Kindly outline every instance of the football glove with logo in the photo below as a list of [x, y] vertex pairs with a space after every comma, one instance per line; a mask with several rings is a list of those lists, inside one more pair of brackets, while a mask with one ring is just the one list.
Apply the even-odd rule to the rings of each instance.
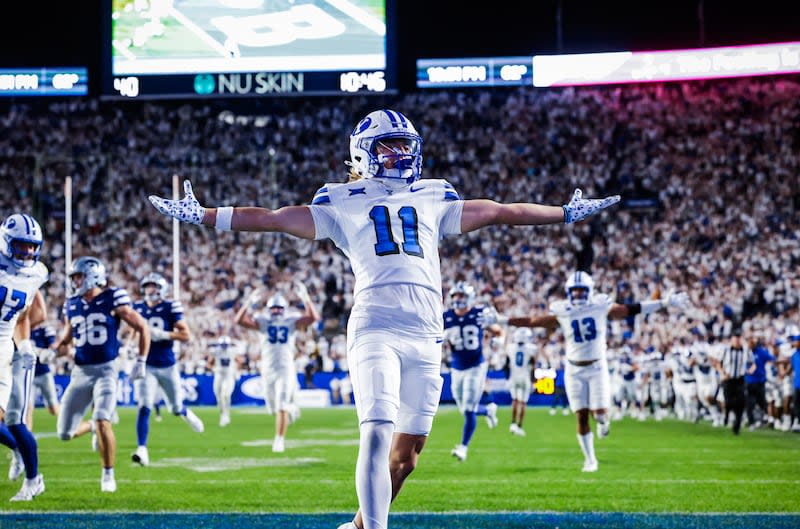
[[564, 220], [565, 224], [569, 224], [580, 221], [587, 217], [615, 204], [621, 200], [620, 195], [615, 195], [601, 199], [586, 199], [582, 198], [582, 191], [579, 189], [575, 189], [573, 196], [569, 203], [562, 206], [564, 213]]
[[185, 197], [180, 200], [175, 200], [167, 199], [152, 195], [148, 197], [153, 206], [161, 213], [168, 216], [173, 217], [183, 222], [199, 225], [201, 224], [205, 214], [205, 209], [198, 201], [195, 197], [189, 180], [185, 180], [184, 185]]

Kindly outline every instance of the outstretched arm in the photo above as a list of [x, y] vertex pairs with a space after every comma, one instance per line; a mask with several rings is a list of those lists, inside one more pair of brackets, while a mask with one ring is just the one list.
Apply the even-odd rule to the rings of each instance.
[[513, 317], [508, 320], [508, 325], [518, 327], [524, 327], [541, 328], [554, 329], [558, 327], [558, 319], [553, 315], [539, 315], [541, 316], [523, 317]]
[[689, 303], [688, 296], [683, 292], [669, 291], [663, 298], [652, 300], [643, 301], [638, 303], [624, 304], [613, 304], [609, 310], [608, 315], [609, 319], [622, 319], [639, 314], [647, 315], [663, 308], [671, 306], [682, 311], [688, 307]]
[[616, 195], [602, 199], [583, 199], [581, 189], [576, 189], [570, 202], [562, 206], [551, 206], [539, 204], [519, 203], [503, 204], [490, 200], [482, 199], [465, 201], [462, 214], [461, 227], [463, 234], [490, 225], [538, 225], [559, 223], [563, 222], [567, 224], [577, 222], [620, 201], [620, 196]]
[[228, 207], [208, 208], [202, 207], [195, 197], [190, 183], [187, 179], [184, 183], [185, 198], [177, 201], [150, 195], [149, 200], [158, 211], [165, 215], [173, 217], [183, 222], [213, 226], [220, 230], [281, 232], [307, 239], [314, 239], [316, 233], [313, 219], [309, 206], [289, 206], [274, 210], [256, 207]]

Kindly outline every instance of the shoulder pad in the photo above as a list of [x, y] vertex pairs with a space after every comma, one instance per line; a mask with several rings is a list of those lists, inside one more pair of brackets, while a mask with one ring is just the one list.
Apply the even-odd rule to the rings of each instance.
[[319, 205], [330, 204], [331, 200], [331, 191], [337, 187], [344, 185], [340, 183], [327, 183], [318, 189], [313, 198], [310, 205]]

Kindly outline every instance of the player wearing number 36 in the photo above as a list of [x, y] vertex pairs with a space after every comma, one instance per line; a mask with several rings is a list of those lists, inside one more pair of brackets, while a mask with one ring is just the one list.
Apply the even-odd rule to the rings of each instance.
[[[57, 422], [57, 430], [61, 440], [68, 441], [91, 431], [97, 434], [102, 465], [101, 492], [116, 492], [114, 469], [116, 451], [116, 441], [111, 421], [117, 402], [117, 373], [115, 363], [121, 344], [118, 338], [121, 321], [125, 321], [135, 331], [139, 333], [139, 356], [130, 376], [135, 380], [145, 377], [145, 364], [150, 345], [150, 334], [148, 324], [132, 307], [130, 296], [125, 289], [107, 286], [106, 268], [96, 257], [83, 256], [73, 262], [69, 270], [69, 295], [63, 307], [63, 333], [53, 347], [63, 354], [73, 345], [75, 350], [74, 359], [75, 363], [69, 384], [63, 395], [61, 408]], [[82, 419], [92, 404], [93, 408], [91, 423]]]
[[521, 203], [504, 205], [490, 200], [463, 200], [447, 181], [435, 179], [420, 180], [422, 164], [422, 139], [410, 121], [401, 112], [385, 109], [372, 112], [358, 122], [350, 136], [350, 181], [342, 184], [327, 184], [318, 190], [310, 206], [288, 206], [274, 211], [255, 207], [204, 208], [196, 201], [189, 182], [184, 183], [186, 197], [176, 202], [151, 195], [150, 200], [160, 212], [185, 222], [214, 226], [222, 230], [283, 232], [306, 239], [330, 239], [349, 257], [355, 278], [354, 304], [348, 326], [348, 358], [360, 428], [360, 445], [356, 467], [356, 488], [360, 508], [354, 520], [343, 525], [367, 529], [386, 528], [390, 504], [417, 463], [438, 406], [441, 387], [440, 364], [443, 336], [441, 279], [438, 246], [441, 236], [463, 234], [489, 225], [534, 225], [576, 222], [619, 201], [619, 196], [596, 200], [583, 199], [579, 189], [564, 207]]

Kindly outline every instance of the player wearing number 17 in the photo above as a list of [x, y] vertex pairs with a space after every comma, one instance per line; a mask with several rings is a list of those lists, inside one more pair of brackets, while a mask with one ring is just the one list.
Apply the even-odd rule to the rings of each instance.
[[420, 180], [422, 164], [422, 139], [408, 118], [395, 110], [375, 110], [359, 121], [350, 136], [350, 182], [326, 185], [318, 190], [310, 206], [288, 206], [274, 211], [256, 207], [203, 208], [195, 198], [188, 180], [185, 184], [186, 197], [178, 201], [153, 196], [149, 199], [160, 212], [185, 222], [214, 226], [222, 230], [283, 232], [306, 239], [330, 239], [348, 256], [355, 278], [354, 303], [348, 325], [348, 358], [360, 429], [360, 444], [356, 466], [356, 488], [360, 508], [354, 520], [343, 526], [368, 529], [387, 528], [390, 504], [417, 463], [437, 411], [442, 384], [440, 370], [443, 336], [442, 286], [438, 247], [440, 237], [470, 232], [491, 225], [535, 225], [576, 222], [619, 201], [619, 196], [596, 200], [583, 199], [578, 189], [570, 202], [562, 207], [520, 203], [502, 204], [489, 200], [462, 200], [448, 181], [436, 179]]
[[[116, 492], [114, 469], [116, 442], [111, 421], [117, 402], [117, 374], [115, 363], [121, 345], [118, 337], [121, 320], [126, 322], [135, 331], [139, 333], [139, 357], [130, 375], [135, 381], [144, 377], [146, 359], [150, 344], [149, 324], [132, 308], [130, 296], [124, 288], [107, 287], [106, 268], [97, 258], [85, 256], [73, 261], [68, 274], [70, 291], [63, 308], [64, 330], [54, 347], [61, 354], [72, 344], [75, 349], [75, 366], [72, 371], [70, 382], [62, 398], [62, 405], [57, 422], [58, 435], [65, 442], [92, 431], [97, 434], [102, 465], [101, 492]], [[91, 423], [82, 419], [91, 405], [94, 404]]]
[[669, 306], [683, 310], [688, 304], [686, 293], [670, 292], [663, 298], [628, 304], [613, 303], [610, 297], [603, 293], [593, 294], [594, 281], [586, 271], [575, 271], [568, 276], [565, 287], [567, 299], [554, 302], [550, 307], [550, 314], [538, 316], [510, 318], [507, 323], [519, 327], [541, 327], [553, 329], [560, 326], [564, 335], [566, 347], [565, 386], [570, 406], [577, 419], [577, 439], [584, 455], [583, 472], [594, 472], [598, 470], [598, 463], [595, 455], [592, 432], [589, 425], [590, 410], [597, 423], [598, 437], [603, 438], [608, 435], [610, 425], [608, 411], [611, 402], [609, 374], [606, 356], [606, 331], [608, 319], [623, 319], [640, 313], [646, 315]]

